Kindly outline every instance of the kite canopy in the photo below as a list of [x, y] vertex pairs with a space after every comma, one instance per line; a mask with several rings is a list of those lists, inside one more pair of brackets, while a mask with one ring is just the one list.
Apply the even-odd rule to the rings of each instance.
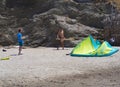
[[78, 44], [77, 45], [72, 51], [71, 54], [71, 56], [75, 56], [88, 57], [96, 57], [109, 56], [117, 52], [119, 50], [117, 48], [113, 48], [107, 41], [105, 41], [101, 44], [99, 40], [95, 40], [90, 34], [88, 37], [83, 40], [83, 41]]

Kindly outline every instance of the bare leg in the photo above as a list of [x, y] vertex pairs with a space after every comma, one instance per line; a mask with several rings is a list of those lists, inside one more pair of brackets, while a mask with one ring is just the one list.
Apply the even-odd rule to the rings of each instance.
[[64, 40], [62, 43], [62, 48], [64, 51]]
[[21, 55], [22, 47], [23, 46], [19, 46], [19, 51], [18, 55]]
[[64, 39], [61, 39], [61, 46], [64, 51]]
[[58, 39], [57, 41], [57, 50], [59, 50], [59, 43], [60, 43]]
[[59, 50], [59, 47], [57, 47], [57, 50]]

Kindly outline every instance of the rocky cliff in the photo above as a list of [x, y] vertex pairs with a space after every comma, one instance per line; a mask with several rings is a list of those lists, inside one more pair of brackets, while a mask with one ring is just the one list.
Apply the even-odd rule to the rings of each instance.
[[80, 0], [80, 2], [79, 2], [75, 0], [11, 0], [1, 0], [0, 3], [0, 12], [1, 10], [0, 17], [0, 45], [15, 45], [17, 44], [16, 35], [18, 26], [19, 27], [23, 27], [24, 33], [23, 31], [23, 36], [25, 36], [25, 45], [34, 47], [43, 46], [55, 46], [56, 42], [56, 35], [57, 31], [59, 28], [63, 28], [65, 32], [65, 37], [68, 38], [72, 37], [74, 40], [65, 42], [65, 46], [73, 46], [76, 44], [85, 37], [91, 34], [92, 35], [96, 38], [103, 39], [103, 35], [102, 30], [103, 32], [104, 25], [103, 21], [106, 15], [110, 15], [111, 13], [111, 8], [112, 8], [110, 4], [106, 2], [95, 2], [91, 0], [86, 0], [86, 2], [83, 1], [85, 0]]

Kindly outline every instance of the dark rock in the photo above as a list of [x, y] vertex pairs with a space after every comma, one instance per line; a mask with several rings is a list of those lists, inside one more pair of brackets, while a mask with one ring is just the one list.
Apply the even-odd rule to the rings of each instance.
[[92, 2], [92, 0], [74, 0], [75, 2], [80, 3], [85, 3]]
[[[55, 46], [57, 42], [56, 41], [56, 35], [59, 28], [63, 28], [65, 32], [65, 36], [66, 38], [70, 38], [71, 37], [75, 39], [73, 42], [73, 40], [69, 41], [65, 41], [65, 46], [74, 46], [85, 37], [86, 37], [91, 34], [92, 35], [95, 37], [102, 39], [103, 35], [103, 29], [100, 28], [104, 28], [104, 24], [103, 20], [106, 15], [110, 15], [111, 13], [111, 4], [105, 3], [95, 3], [90, 1], [92, 0], [78, 0], [75, 2], [76, 1], [70, 0], [11, 0], [1, 0], [0, 3], [0, 12], [1, 10], [0, 17], [0, 45], [16, 45], [17, 43], [16, 35], [17, 33], [17, 28], [19, 27], [23, 27], [24, 32], [23, 33], [25, 45], [33, 47], [44, 46]], [[117, 30], [113, 32], [116, 32], [120, 30]], [[80, 3], [78, 3], [76, 2], [80, 2]], [[85, 2], [83, 3], [81, 3], [81, 2]], [[107, 8], [110, 7], [109, 9]]]
[[[109, 41], [112, 45], [115, 45], [120, 46], [120, 14], [116, 14], [118, 15], [113, 15], [106, 17], [106, 19], [104, 21], [105, 26], [104, 27], [104, 32], [105, 40]], [[110, 39], [113, 38], [115, 39], [114, 43], [111, 42]]]

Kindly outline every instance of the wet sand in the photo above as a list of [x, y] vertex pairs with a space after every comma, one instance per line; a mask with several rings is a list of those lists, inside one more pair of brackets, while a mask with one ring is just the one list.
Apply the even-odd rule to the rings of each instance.
[[108, 57], [72, 57], [69, 55], [65, 55], [68, 54], [71, 52], [72, 48], [65, 48], [65, 50], [56, 50], [56, 48], [47, 48], [43, 47], [35, 48], [31, 48], [23, 49], [23, 55], [17, 55], [18, 51], [18, 48], [16, 47], [14, 48], [7, 49], [7, 52], [2, 52], [2, 48], [0, 48], [0, 58], [6, 57], [8, 56], [11, 58], [8, 60], [1, 60], [0, 63], [0, 87], [120, 87], [120, 59], [119, 55], [120, 53], [119, 51], [113, 55]]

